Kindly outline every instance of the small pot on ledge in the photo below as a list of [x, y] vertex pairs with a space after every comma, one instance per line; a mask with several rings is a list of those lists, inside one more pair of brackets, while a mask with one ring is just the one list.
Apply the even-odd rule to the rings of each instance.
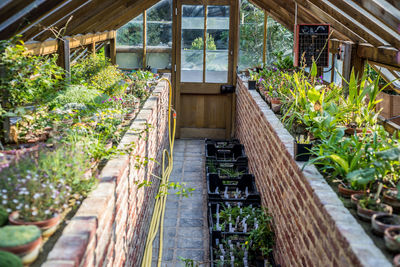
[[[371, 221], [373, 215], [376, 214], [382, 213], [387, 214], [392, 214], [392, 207], [388, 205], [380, 203], [370, 204], [368, 208], [363, 208], [358, 202], [357, 209], [357, 214], [359, 217], [361, 219], [365, 221]], [[375, 206], [375, 208], [379, 208], [381, 210], [378, 210], [371, 208], [370, 209], [371, 205]]]
[[248, 90], [255, 90], [256, 88], [256, 80], [248, 80]]
[[393, 226], [395, 227], [390, 227], [385, 230], [384, 233], [384, 237], [385, 245], [387, 249], [393, 252], [400, 252], [400, 227]]
[[338, 186], [338, 190], [340, 195], [345, 198], [351, 198], [351, 195], [356, 194], [366, 194], [366, 191], [359, 190], [355, 190], [347, 188], [342, 184], [339, 184]]
[[400, 202], [397, 198], [396, 196], [397, 194], [397, 189], [395, 188], [391, 188], [383, 193], [383, 202], [393, 207], [393, 210], [396, 212], [400, 212]]
[[278, 98], [271, 98], [271, 108], [274, 113], [279, 113], [282, 105], [281, 100]]
[[296, 161], [308, 161], [310, 157], [310, 151], [313, 145], [312, 143], [298, 143], [295, 139], [294, 141], [294, 157]]
[[61, 217], [59, 213], [55, 213], [52, 218], [46, 220], [40, 221], [31, 222], [27, 222], [17, 219], [20, 217], [19, 216], [18, 212], [12, 212], [9, 216], [9, 220], [10, 224], [15, 225], [33, 225], [39, 227], [42, 232], [42, 236], [44, 237], [48, 237], [52, 235], [56, 231], [58, 226], [60, 222]]
[[373, 215], [371, 220], [372, 228], [373, 233], [377, 234], [379, 236], [383, 236], [384, 232], [387, 228], [393, 227], [395, 226], [400, 227], [400, 216], [391, 214], [382, 213], [378, 213]]
[[359, 200], [365, 197], [366, 193], [367, 192], [362, 192], [364, 193], [359, 193], [353, 194], [351, 195], [351, 199], [352, 207], [355, 209], [357, 209], [357, 207]]

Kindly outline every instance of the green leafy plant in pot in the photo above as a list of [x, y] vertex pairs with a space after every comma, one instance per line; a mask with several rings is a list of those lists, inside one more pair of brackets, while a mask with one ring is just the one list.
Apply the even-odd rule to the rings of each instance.
[[313, 145], [310, 140], [310, 137], [304, 138], [304, 136], [302, 134], [299, 138], [298, 136], [294, 142], [294, 156], [296, 161], [308, 161], [310, 157], [310, 151]]
[[0, 250], [10, 252], [15, 254], [21, 257], [23, 264], [30, 264], [37, 258], [42, 241], [40, 228], [32, 225], [26, 226], [5, 226], [0, 229]]
[[23, 267], [23, 264], [21, 258], [12, 253], [5, 251], [0, 250], [0, 267]]

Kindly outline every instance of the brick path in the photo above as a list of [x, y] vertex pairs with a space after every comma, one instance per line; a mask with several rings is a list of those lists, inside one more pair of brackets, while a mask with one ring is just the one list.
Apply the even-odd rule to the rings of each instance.
[[[164, 223], [164, 233], [162, 267], [166, 267], [185, 266], [178, 258], [181, 257], [205, 263], [208, 259], [208, 249], [209, 245], [208, 241], [207, 218], [206, 205], [207, 197], [206, 186], [204, 176], [204, 140], [176, 140], [174, 150], [174, 167], [169, 181], [185, 183], [187, 187], [191, 187], [196, 189], [192, 196], [184, 197], [171, 194], [167, 197], [166, 208]], [[152, 266], [157, 266], [155, 261], [158, 256], [158, 251], [159, 243], [157, 237], [153, 245], [153, 262]], [[208, 264], [203, 264], [200, 266], [208, 266]]]

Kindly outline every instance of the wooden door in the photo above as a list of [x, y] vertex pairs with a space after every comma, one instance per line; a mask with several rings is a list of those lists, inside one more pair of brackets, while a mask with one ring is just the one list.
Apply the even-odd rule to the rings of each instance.
[[234, 85], [236, 74], [234, 55], [236, 55], [233, 40], [237, 39], [237, 28], [234, 23], [237, 11], [237, 1], [221, 0], [176, 0], [175, 57], [176, 70], [175, 75], [175, 105], [178, 117], [178, 138], [231, 138], [234, 112], [233, 102], [234, 94], [221, 94], [220, 87], [224, 84]]

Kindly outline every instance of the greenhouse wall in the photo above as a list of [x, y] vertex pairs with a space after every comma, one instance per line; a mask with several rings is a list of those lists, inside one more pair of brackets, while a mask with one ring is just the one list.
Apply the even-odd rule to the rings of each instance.
[[[139, 266], [144, 250], [149, 226], [159, 182], [152, 174], [160, 176], [160, 165], [153, 160], [149, 160], [147, 164], [140, 164], [149, 158], [153, 158], [160, 163], [163, 149], [168, 147], [167, 111], [168, 105], [168, 86], [166, 82], [161, 82], [147, 100], [121, 141], [119, 147], [120, 152], [127, 152], [112, 159], [106, 164], [99, 176], [99, 185], [83, 202], [75, 215], [69, 222], [48, 257], [44, 267], [53, 266]], [[141, 183], [146, 180], [152, 182], [152, 186], [144, 186], [139, 189], [137, 183]], [[127, 150], [130, 146], [133, 150]]]
[[283, 266], [392, 266], [389, 262], [342, 203], [336, 194], [313, 165], [309, 165], [302, 172], [301, 168], [304, 162], [296, 162], [293, 158], [293, 151], [294, 141], [292, 137], [256, 90], [248, 90], [246, 84], [238, 78], [237, 90], [236, 127], [236, 136], [245, 147], [249, 160], [250, 172], [254, 174], [257, 186], [262, 196], [262, 205], [268, 208], [274, 219], [274, 228], [276, 236], [276, 247], [274, 251], [275, 261]]

